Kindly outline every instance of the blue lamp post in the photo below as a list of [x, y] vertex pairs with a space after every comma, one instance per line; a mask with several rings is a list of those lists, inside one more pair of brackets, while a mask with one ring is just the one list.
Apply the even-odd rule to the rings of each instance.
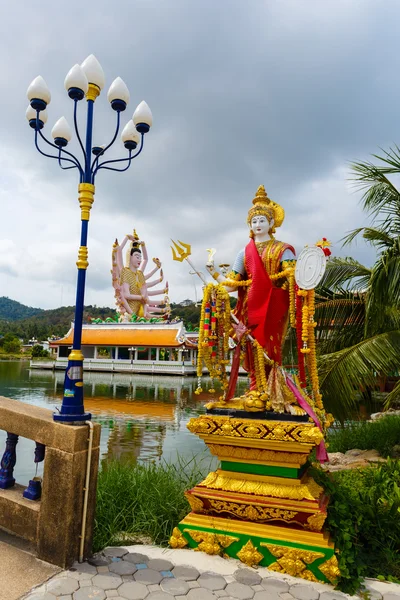
[[[122, 79], [118, 77], [110, 86], [107, 97], [117, 116], [116, 130], [110, 143], [105, 146], [93, 146], [93, 123], [94, 103], [104, 86], [105, 81], [103, 69], [93, 54], [80, 65], [75, 65], [66, 76], [65, 87], [74, 104], [73, 116], [75, 133], [83, 155], [82, 161], [65, 149], [72, 137], [72, 132], [65, 118], [61, 117], [51, 130], [52, 142], [45, 137], [42, 130], [47, 120], [46, 108], [51, 99], [50, 92], [43, 78], [39, 76], [32, 82], [27, 91], [27, 95], [30, 103], [26, 113], [29, 124], [34, 131], [35, 146], [40, 153], [46, 157], [56, 159], [63, 170], [77, 169], [79, 174], [78, 198], [81, 210], [81, 237], [77, 263], [78, 272], [73, 344], [65, 375], [63, 402], [59, 413], [54, 413], [54, 420], [71, 424], [80, 423], [91, 418], [90, 413], [85, 413], [83, 395], [83, 354], [81, 350], [82, 328], [86, 271], [88, 264], [88, 251], [87, 247], [88, 225], [91, 207], [94, 201], [95, 179], [99, 170], [104, 169], [122, 172], [129, 168], [133, 159], [142, 152], [144, 137], [152, 125], [152, 115], [148, 106], [144, 101], [139, 104], [132, 117], [123, 130], [121, 136], [124, 145], [128, 152], [128, 157], [112, 160], [103, 160], [104, 154], [115, 143], [120, 127], [120, 115], [126, 108], [129, 101], [129, 91]], [[86, 97], [87, 103], [87, 114], [85, 138], [82, 142], [77, 123], [77, 104]], [[53, 153], [43, 152], [38, 143], [43, 142], [53, 149]]]

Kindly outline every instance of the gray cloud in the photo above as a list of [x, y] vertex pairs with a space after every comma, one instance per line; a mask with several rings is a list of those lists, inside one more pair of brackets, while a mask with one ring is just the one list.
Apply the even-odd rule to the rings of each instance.
[[[284, 206], [288, 215], [280, 236], [300, 247], [326, 234], [336, 242], [350, 229], [367, 222], [358, 205], [358, 197], [347, 187], [348, 161], [364, 158], [397, 138], [398, 59], [396, 54], [400, 5], [394, 0], [387, 0], [383, 6], [371, 0], [282, 1], [204, 0], [122, 0], [116, 7], [103, 0], [83, 3], [72, 0], [66, 6], [44, 0], [39, 11], [21, 11], [20, 5], [10, 5], [2, 29], [0, 100], [3, 116], [1, 124], [1, 153], [7, 161], [0, 176], [0, 196], [4, 209], [0, 240], [12, 240], [19, 258], [16, 266], [6, 254], [1, 264], [18, 277], [0, 277], [1, 292], [24, 302], [27, 284], [40, 307], [60, 304], [60, 286], [64, 286], [64, 302], [74, 302], [75, 259], [79, 238], [79, 213], [76, 201], [76, 173], [60, 171], [56, 163], [37, 155], [24, 115], [27, 85], [40, 72], [53, 92], [46, 135], [62, 113], [72, 123], [71, 104], [63, 89], [63, 80], [70, 67], [94, 52], [106, 72], [107, 86], [119, 74], [129, 86], [132, 99], [125, 116], [124, 124], [143, 97], [151, 105], [155, 125], [146, 137], [144, 150], [126, 174], [99, 172], [89, 235], [88, 301], [99, 304], [113, 302], [109, 278], [110, 249], [114, 238], [137, 226], [153, 252], [163, 258], [173, 300], [193, 296], [193, 284], [183, 266], [172, 262], [169, 249], [170, 237], [193, 243], [193, 257], [200, 265], [206, 260], [205, 248], [213, 245], [228, 263], [246, 242], [246, 215], [257, 186], [263, 182], [270, 196]], [[115, 116], [108, 106], [105, 90], [96, 103], [95, 142], [101, 144], [112, 136]], [[370, 264], [374, 254], [361, 243], [349, 252]], [[120, 142], [112, 155], [123, 152]], [[29, 260], [22, 247], [29, 243]], [[18, 268], [28, 260], [29, 270]], [[344, 254], [338, 243], [334, 252]], [[81, 102], [81, 124], [85, 107]]]

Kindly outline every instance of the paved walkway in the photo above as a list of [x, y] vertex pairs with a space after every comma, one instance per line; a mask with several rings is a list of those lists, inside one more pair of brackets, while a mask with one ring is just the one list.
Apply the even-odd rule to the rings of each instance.
[[[188, 550], [167, 550], [152, 546], [137, 546], [123, 547], [109, 547], [89, 561], [81, 564], [75, 563], [72, 568], [57, 575], [24, 597], [27, 600], [101, 600], [112, 598], [116, 600], [216, 600], [220, 598], [226, 600], [345, 600], [350, 597], [335, 591], [332, 586], [309, 582], [296, 578], [271, 572], [264, 568], [253, 569], [247, 568], [237, 561], [208, 555]], [[400, 585], [383, 583], [368, 579], [366, 589], [370, 600], [400, 600]]]

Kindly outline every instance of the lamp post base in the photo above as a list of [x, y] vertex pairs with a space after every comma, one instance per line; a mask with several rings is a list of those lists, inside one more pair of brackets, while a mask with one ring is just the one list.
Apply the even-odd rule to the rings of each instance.
[[77, 415], [69, 414], [53, 413], [53, 419], [54, 421], [72, 425], [79, 425], [83, 424], [86, 420], [91, 420], [91, 413], [75, 414]]

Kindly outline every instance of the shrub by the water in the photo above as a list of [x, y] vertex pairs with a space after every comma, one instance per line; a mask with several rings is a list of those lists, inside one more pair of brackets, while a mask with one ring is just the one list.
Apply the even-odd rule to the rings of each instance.
[[192, 459], [186, 462], [178, 460], [176, 464], [162, 462], [158, 464], [150, 463], [140, 464], [122, 463], [115, 461], [104, 463], [99, 475], [93, 548], [95, 552], [109, 545], [118, 545], [130, 542], [123, 540], [146, 539], [158, 545], [167, 545], [173, 529], [190, 510], [190, 506], [184, 496], [184, 492], [203, 479], [211, 469], [209, 462], [205, 466], [204, 461]]
[[345, 427], [330, 431], [328, 435], [329, 452], [345, 452], [352, 449], [369, 450], [376, 449], [382, 457], [391, 456], [393, 447], [400, 444], [400, 416], [386, 416], [375, 421], [369, 422], [363, 421], [345, 425]]
[[330, 496], [326, 525], [334, 540], [341, 573], [338, 588], [347, 593], [354, 593], [359, 588], [362, 578], [373, 577], [400, 583], [400, 490], [398, 486], [400, 479], [400, 461], [390, 460], [386, 463], [358, 470], [348, 470], [329, 474], [318, 469], [313, 470], [312, 475]]

